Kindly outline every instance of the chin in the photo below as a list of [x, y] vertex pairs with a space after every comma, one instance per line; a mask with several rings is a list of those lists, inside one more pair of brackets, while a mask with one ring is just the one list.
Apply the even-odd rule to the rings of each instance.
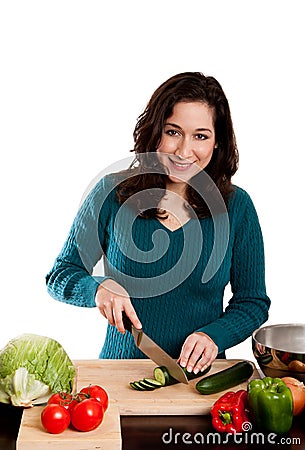
[[190, 177], [184, 177], [180, 176], [178, 177], [174, 175], [170, 174], [168, 177], [169, 181], [176, 184], [185, 184], [192, 178]]
[[197, 167], [193, 167], [192, 170], [190, 170], [186, 172], [183, 173], [182, 171], [180, 172], [173, 173], [173, 171], [169, 172], [168, 177], [170, 180], [171, 181], [175, 183], [186, 183], [199, 173], [201, 172], [201, 169]]

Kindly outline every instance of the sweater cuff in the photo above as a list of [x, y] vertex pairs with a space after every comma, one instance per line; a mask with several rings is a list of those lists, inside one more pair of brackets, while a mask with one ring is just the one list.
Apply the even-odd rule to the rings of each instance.
[[228, 339], [227, 338], [227, 334], [225, 330], [222, 326], [217, 323], [213, 323], [209, 324], [195, 331], [200, 332], [202, 332], [208, 335], [214, 342], [218, 347], [218, 353], [221, 353], [225, 351], [228, 347], [227, 343]]

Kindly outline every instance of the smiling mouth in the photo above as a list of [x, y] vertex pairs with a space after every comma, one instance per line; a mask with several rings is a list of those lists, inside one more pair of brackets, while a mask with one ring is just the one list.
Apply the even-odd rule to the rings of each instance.
[[189, 169], [193, 164], [194, 163], [186, 162], [181, 162], [181, 160], [177, 161], [172, 159], [173, 158], [169, 158], [170, 161], [173, 167], [177, 170], [181, 171], [185, 171]]

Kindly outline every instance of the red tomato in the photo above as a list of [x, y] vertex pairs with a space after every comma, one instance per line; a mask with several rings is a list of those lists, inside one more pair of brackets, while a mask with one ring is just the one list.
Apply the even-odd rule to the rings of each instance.
[[104, 412], [107, 410], [109, 401], [108, 395], [106, 391], [101, 386], [97, 385], [88, 385], [90, 386], [83, 387], [79, 393], [83, 393], [87, 395], [91, 398], [93, 398], [97, 400], [103, 405], [104, 411]]
[[49, 398], [48, 403], [49, 404], [58, 404], [65, 407], [66, 409], [71, 410], [77, 403], [78, 402], [74, 399], [72, 394], [64, 392], [59, 392], [61, 393], [55, 393]]
[[42, 410], [41, 417], [41, 421], [43, 426], [49, 433], [58, 434], [63, 432], [69, 426], [70, 422], [70, 413], [65, 407], [58, 404], [49, 404]]
[[101, 423], [103, 419], [104, 414], [104, 410], [102, 404], [97, 400], [92, 398], [88, 398], [78, 403], [71, 411], [71, 423], [77, 430], [82, 431], [90, 431], [98, 427]]

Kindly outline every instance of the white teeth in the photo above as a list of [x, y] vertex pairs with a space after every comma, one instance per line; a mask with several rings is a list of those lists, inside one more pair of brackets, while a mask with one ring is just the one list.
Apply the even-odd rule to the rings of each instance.
[[185, 168], [186, 167], [191, 166], [191, 165], [190, 163], [186, 163], [182, 164], [181, 163], [173, 162], [174, 164], [175, 165], [179, 167]]

